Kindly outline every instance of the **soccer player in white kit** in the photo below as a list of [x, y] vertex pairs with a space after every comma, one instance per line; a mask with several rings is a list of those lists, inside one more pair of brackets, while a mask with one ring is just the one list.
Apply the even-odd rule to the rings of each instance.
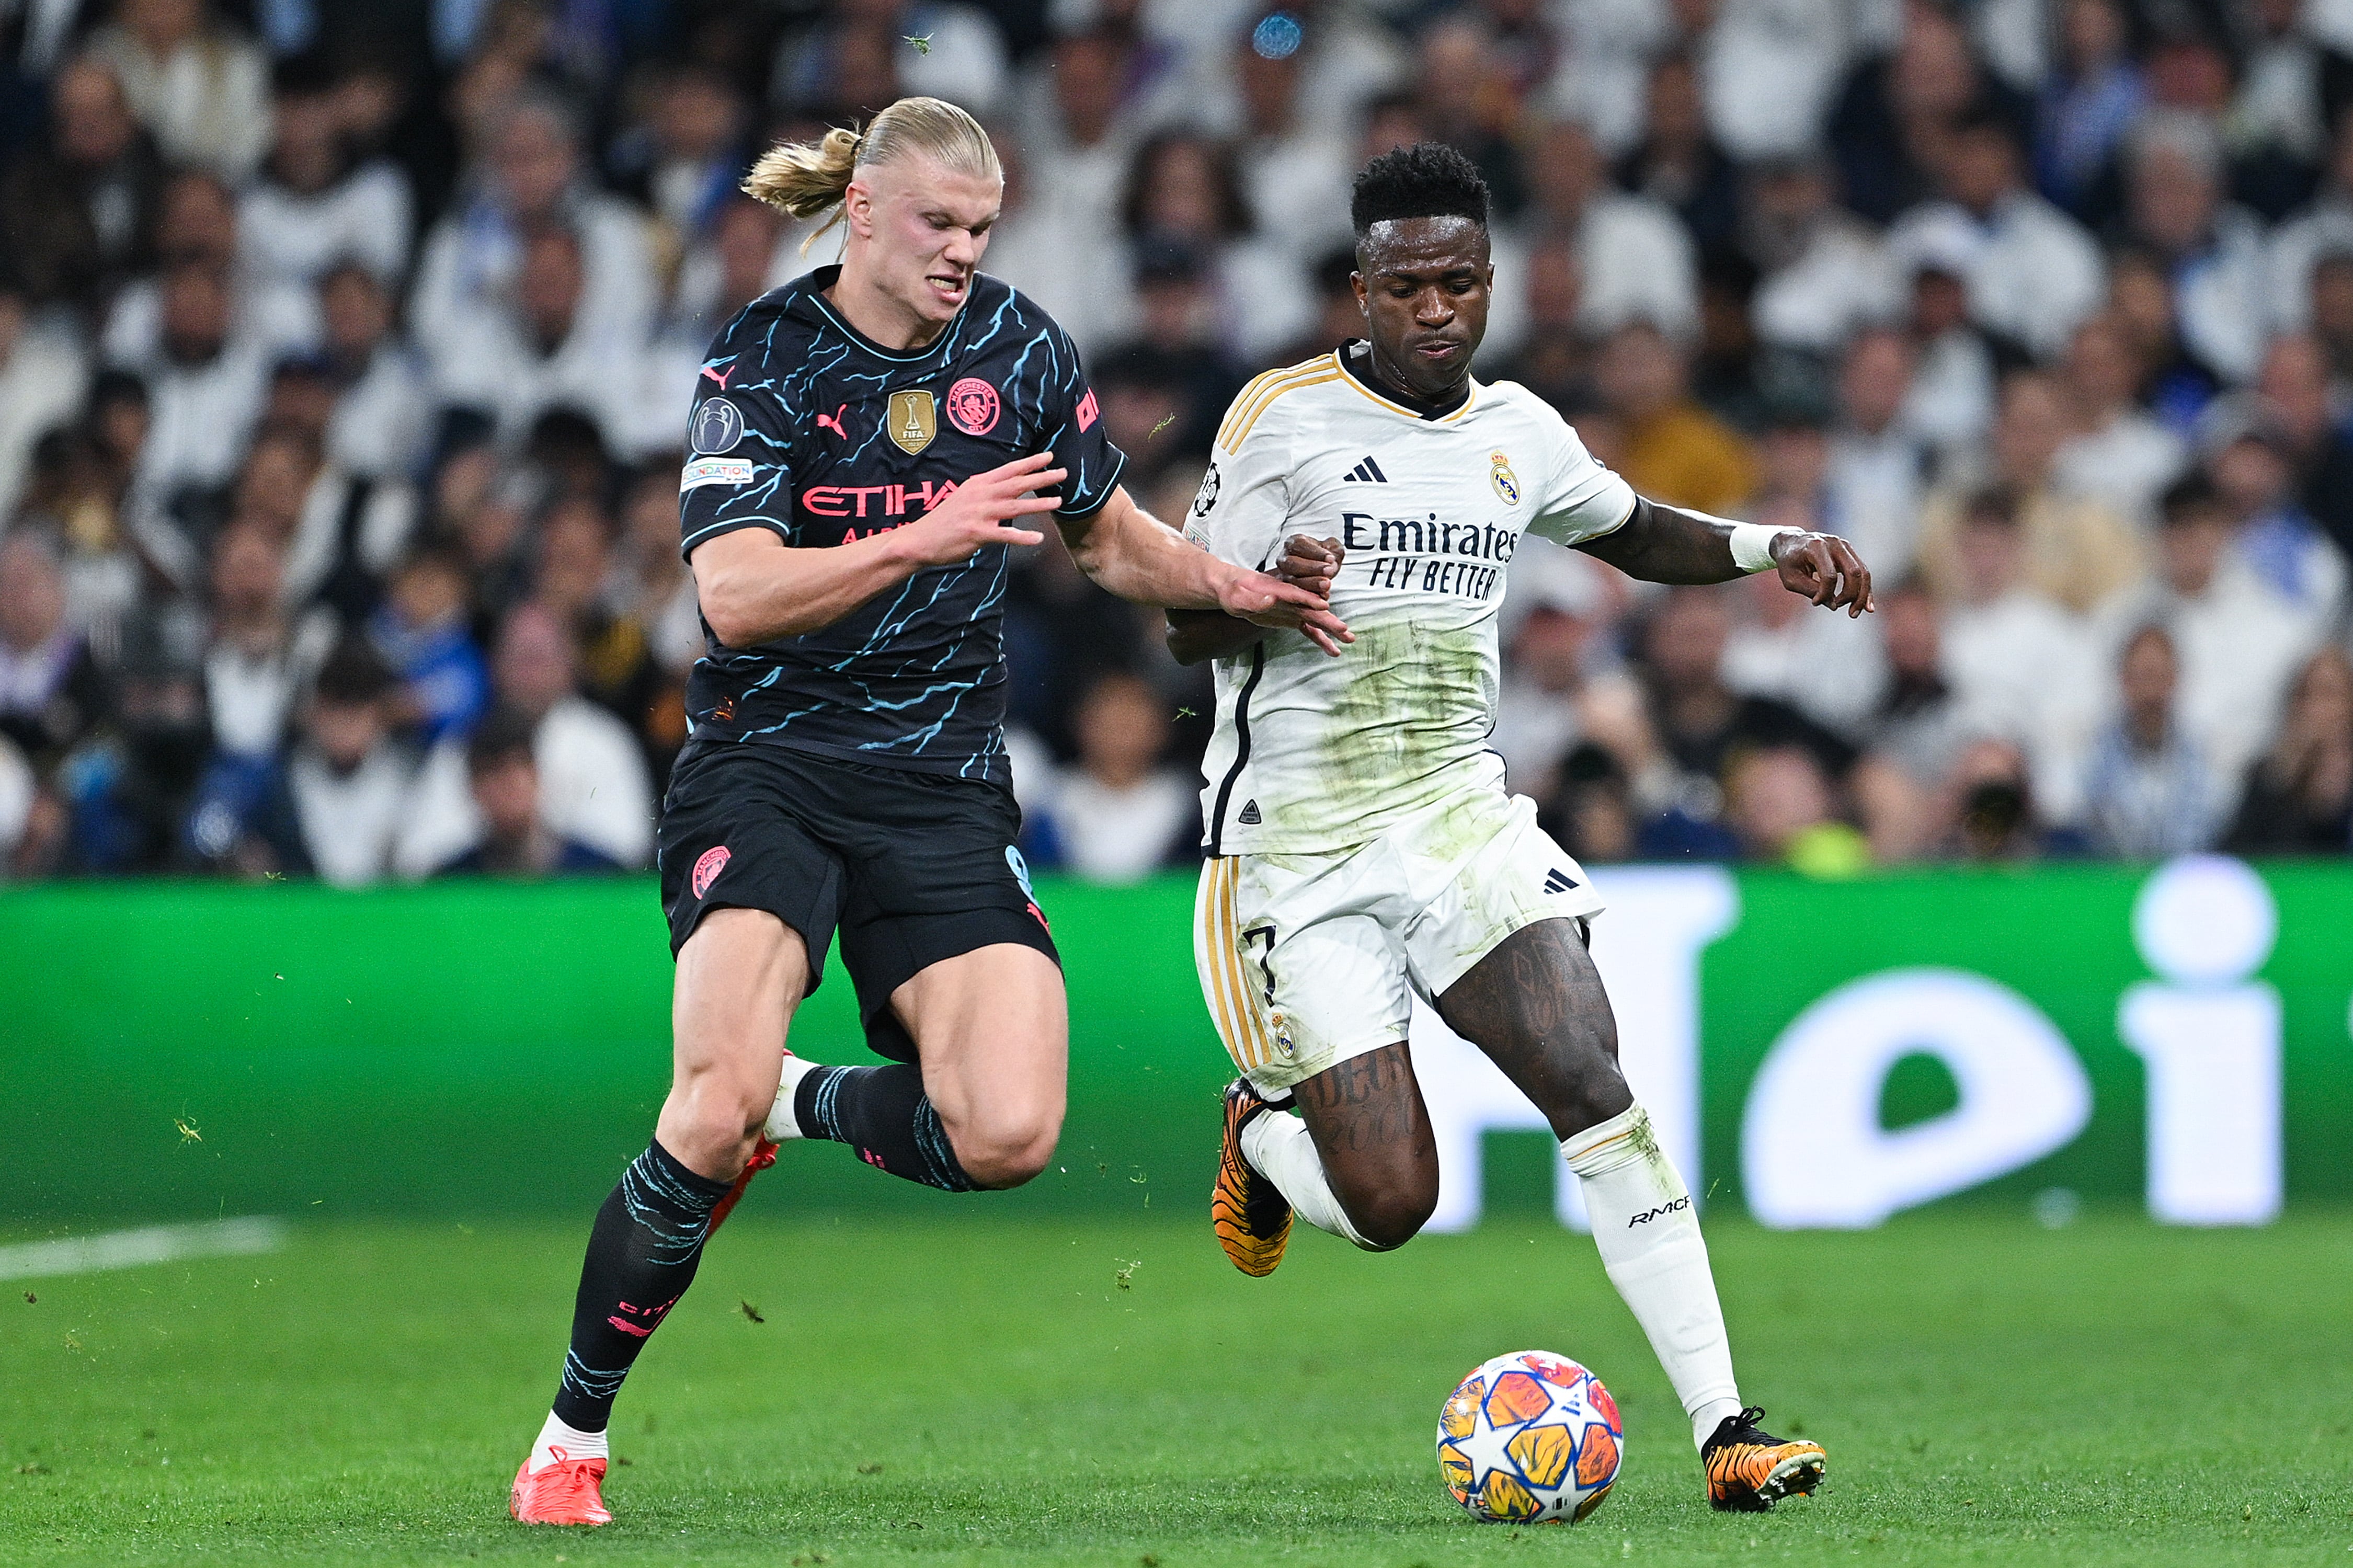
[[1196, 953], [1209, 1011], [1242, 1076], [1226, 1092], [1225, 1148], [1212, 1210], [1221, 1245], [1244, 1272], [1262, 1276], [1278, 1265], [1294, 1214], [1370, 1251], [1402, 1246], [1431, 1214], [1439, 1189], [1435, 1146], [1405, 1041], [1415, 994], [1489, 1056], [1547, 1117], [1581, 1185], [1608, 1274], [1651, 1341], [1692, 1420], [1715, 1507], [1754, 1510], [1819, 1484], [1826, 1460], [1820, 1445], [1771, 1437], [1740, 1397], [1704, 1244], [1687, 1192], [1619, 1070], [1613, 1015], [1584, 940], [1602, 905], [1586, 872], [1535, 824], [1533, 803], [1506, 794], [1503, 761], [1487, 746], [1498, 690], [1497, 616], [1514, 549], [1532, 531], [1655, 582], [1713, 584], [1768, 568], [1819, 605], [1859, 615], [1870, 606], [1870, 574], [1843, 540], [1726, 521], [1645, 501], [1592, 458], [1556, 412], [1521, 386], [1471, 378], [1492, 288], [1485, 184], [1461, 153], [1426, 143], [1376, 158], [1356, 182], [1356, 289], [1370, 339], [1253, 381], [1229, 410], [1187, 529], [1197, 543], [1249, 568], [1323, 559], [1331, 605], [1356, 635], [1335, 659], [1293, 631], [1269, 631], [1213, 611], [1171, 612], [1170, 646], [1182, 661], [1216, 658], [1217, 729], [1204, 765], [1206, 859], [1197, 905]]

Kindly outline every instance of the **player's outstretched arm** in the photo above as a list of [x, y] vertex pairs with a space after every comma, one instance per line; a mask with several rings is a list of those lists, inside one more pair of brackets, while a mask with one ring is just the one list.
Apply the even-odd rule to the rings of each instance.
[[1260, 626], [1298, 629], [1330, 655], [1354, 636], [1328, 606], [1328, 586], [1316, 593], [1273, 574], [1250, 571], [1218, 558], [1149, 515], [1120, 486], [1102, 508], [1086, 518], [1056, 520], [1074, 559], [1084, 573], [1105, 590], [1130, 601], [1177, 609], [1210, 611]]
[[879, 594], [926, 568], [961, 563], [988, 544], [1035, 545], [1043, 542], [1043, 532], [1009, 526], [1009, 519], [1054, 510], [1060, 500], [1052, 490], [1066, 470], [1047, 467], [1051, 454], [1034, 454], [973, 478], [939, 507], [909, 523], [868, 538], [823, 548], [792, 548], [766, 529], [743, 527], [698, 545], [690, 556], [703, 616], [725, 647], [742, 648], [823, 628], [845, 616]]
[[[1187, 665], [1241, 652], [1261, 639], [1265, 628], [1219, 611], [1175, 609], [1167, 611], [1167, 647], [1178, 664]], [[1337, 538], [1317, 539], [1296, 533], [1286, 542], [1284, 556], [1276, 563], [1274, 575], [1327, 601], [1345, 552]]]
[[[1836, 536], [1791, 529], [1770, 531], [1637, 498], [1632, 514], [1620, 528], [1575, 546], [1639, 579], [1674, 584], [1710, 584], [1732, 580], [1770, 564], [1789, 591], [1802, 595], [1818, 606], [1846, 610], [1853, 617], [1873, 608], [1869, 569], [1847, 542]], [[1762, 559], [1744, 559], [1750, 551], [1761, 551]]]

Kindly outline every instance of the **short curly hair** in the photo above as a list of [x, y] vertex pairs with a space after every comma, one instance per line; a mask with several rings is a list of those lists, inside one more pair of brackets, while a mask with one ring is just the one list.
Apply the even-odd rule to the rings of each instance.
[[1419, 217], [1461, 216], [1485, 226], [1489, 221], [1490, 189], [1475, 164], [1460, 152], [1442, 143], [1426, 142], [1394, 150], [1373, 159], [1355, 179], [1350, 213], [1356, 237], [1361, 241], [1377, 223]]

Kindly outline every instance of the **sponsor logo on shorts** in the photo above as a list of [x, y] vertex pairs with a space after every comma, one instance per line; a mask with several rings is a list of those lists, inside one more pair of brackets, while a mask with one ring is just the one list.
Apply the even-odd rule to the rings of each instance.
[[713, 396], [704, 400], [697, 408], [691, 433], [693, 450], [701, 455], [715, 455], [729, 450], [739, 442], [744, 432], [744, 422], [741, 411], [725, 396]]
[[1006, 860], [1025, 898], [1027, 910], [1038, 921], [1042, 928], [1050, 931], [1050, 923], [1037, 902], [1029, 871], [1025, 859], [1016, 847], [1008, 846], [1005, 852]]
[[688, 462], [681, 470], [681, 493], [711, 485], [740, 486], [752, 482], [754, 466], [750, 460], [703, 457]]
[[949, 417], [958, 429], [970, 436], [982, 436], [993, 429], [999, 418], [1001, 407], [998, 393], [989, 383], [976, 377], [965, 377], [955, 383], [947, 394], [946, 402]]
[[732, 858], [731, 849], [723, 845], [707, 849], [696, 861], [691, 878], [691, 891], [698, 900], [705, 898], [715, 880]]

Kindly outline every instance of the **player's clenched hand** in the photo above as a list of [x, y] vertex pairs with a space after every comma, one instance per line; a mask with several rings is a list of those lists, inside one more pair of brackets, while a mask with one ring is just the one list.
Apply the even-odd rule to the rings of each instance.
[[1330, 610], [1324, 595], [1312, 593], [1282, 577], [1261, 573], [1240, 573], [1219, 586], [1219, 608], [1226, 614], [1261, 626], [1299, 630], [1325, 653], [1337, 656], [1342, 643], [1354, 642], [1354, 633]]
[[1275, 574], [1328, 602], [1333, 584], [1345, 555], [1337, 538], [1316, 539], [1303, 534], [1293, 534], [1286, 542], [1284, 554], [1274, 567]]
[[1037, 490], [1051, 491], [1066, 477], [1066, 469], [1046, 467], [1053, 458], [1050, 452], [1024, 457], [966, 480], [943, 503], [895, 531], [897, 547], [925, 565], [946, 565], [963, 562], [989, 544], [1037, 545], [1044, 541], [1042, 531], [1008, 526], [1007, 520], [1055, 510], [1062, 502], [1058, 494], [1029, 494]]
[[1816, 606], [1847, 610], [1852, 618], [1875, 607], [1872, 595], [1870, 571], [1848, 542], [1832, 534], [1791, 531], [1775, 538], [1771, 549], [1780, 581], [1789, 591], [1807, 596]]

